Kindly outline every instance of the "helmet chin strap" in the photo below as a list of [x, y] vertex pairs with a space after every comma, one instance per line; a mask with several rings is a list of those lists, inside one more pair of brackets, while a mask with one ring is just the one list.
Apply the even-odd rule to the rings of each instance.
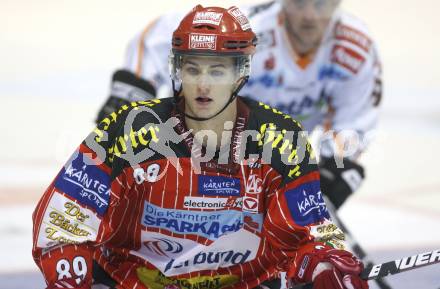
[[234, 100], [237, 97], [238, 93], [243, 87], [247, 82], [250, 76], [246, 76], [241, 79], [242, 80], [235, 90], [232, 93], [228, 101], [224, 106], [222, 109], [212, 116], [207, 118], [191, 116], [184, 111], [181, 111], [178, 105], [178, 104], [180, 100], [180, 96], [179, 96], [182, 90], [182, 87], [179, 88], [179, 90], [176, 90], [175, 86], [175, 82], [176, 81], [172, 80], [172, 84], [174, 95], [174, 105], [176, 110], [180, 113], [184, 114], [184, 116], [196, 121], [204, 121], [209, 120], [215, 117], [224, 111]]

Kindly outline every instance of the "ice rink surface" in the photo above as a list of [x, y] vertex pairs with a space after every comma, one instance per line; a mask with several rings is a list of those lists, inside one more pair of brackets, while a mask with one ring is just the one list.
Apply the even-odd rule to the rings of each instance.
[[[172, 8], [187, 9], [197, 1], [165, 1], [159, 6], [155, 6], [149, 1], [56, 1], [47, 0], [31, 2], [19, 0], [2, 3], [0, 14], [0, 38], [2, 48], [0, 55], [0, 98], [2, 106], [0, 117], [1, 144], [0, 157], [0, 289], [44, 288], [44, 283], [31, 257], [31, 216], [34, 206], [46, 187], [74, 149], [93, 127], [93, 119], [100, 105], [107, 96], [110, 76], [113, 70], [121, 64], [125, 46], [129, 38], [142, 29], [151, 19]], [[439, 27], [438, 13], [440, 4], [432, 0], [391, 2], [375, 0], [367, 1], [345, 0], [344, 5], [367, 23], [379, 45], [384, 64], [385, 78], [385, 91], [382, 115], [376, 138], [361, 160], [367, 170], [367, 180], [361, 190], [346, 203], [340, 212], [340, 217], [359, 242], [376, 262], [384, 262], [405, 256], [440, 248], [440, 72], [439, 41], [434, 27]], [[387, 278], [395, 289], [440, 289], [440, 265], [434, 265]], [[253, 1], [220, 1], [223, 6]], [[414, 23], [409, 23], [408, 19], [419, 19]], [[202, 1], [216, 5], [217, 1]]]

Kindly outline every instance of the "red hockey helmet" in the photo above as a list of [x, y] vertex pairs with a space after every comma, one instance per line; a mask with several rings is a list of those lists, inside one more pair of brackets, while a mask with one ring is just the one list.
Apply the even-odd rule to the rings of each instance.
[[210, 73], [203, 77], [204, 84], [230, 86], [229, 88], [233, 88], [230, 98], [223, 108], [213, 115], [208, 118], [202, 118], [189, 115], [184, 112], [186, 117], [199, 121], [211, 119], [226, 109], [229, 104], [233, 102], [239, 91], [247, 81], [250, 73], [251, 62], [251, 58], [254, 53], [257, 42], [257, 38], [255, 34], [251, 29], [250, 24], [246, 16], [235, 6], [226, 9], [218, 7], [204, 7], [198, 4], [192, 11], [185, 16], [173, 34], [172, 39], [172, 49], [169, 59], [170, 74], [172, 79], [174, 94], [177, 104], [179, 101], [180, 93], [186, 84], [198, 84], [200, 80], [189, 72], [183, 70], [183, 68], [190, 58], [195, 57], [201, 59], [206, 59], [229, 58], [233, 61], [227, 61], [233, 64], [234, 73], [233, 77], [217, 77]]
[[173, 53], [179, 52], [208, 55], [206, 54], [252, 55], [255, 51], [256, 42], [257, 38], [251, 29], [247, 17], [235, 6], [226, 9], [218, 7], [204, 7], [197, 5], [190, 13], [185, 16], [173, 34], [172, 43]]
[[234, 6], [227, 9], [219, 7], [204, 7], [197, 5], [192, 11], [185, 16], [173, 34], [172, 41], [172, 49], [169, 60], [170, 75], [174, 82], [181, 82], [180, 71], [182, 64], [182, 60], [185, 55], [218, 56], [228, 56], [233, 58], [236, 65], [237, 74], [240, 79], [247, 78], [250, 73], [250, 67], [251, 57], [255, 50], [257, 42], [257, 38], [255, 34], [251, 29], [248, 19], [238, 8]]

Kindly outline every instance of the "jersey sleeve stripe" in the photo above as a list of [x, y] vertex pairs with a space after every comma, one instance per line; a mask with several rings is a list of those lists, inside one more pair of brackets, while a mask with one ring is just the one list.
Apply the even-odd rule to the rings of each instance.
[[137, 60], [136, 71], [135, 72], [136, 76], [141, 77], [142, 75], [142, 63], [144, 62], [143, 58], [145, 53], [146, 46], [145, 48], [145, 40], [147, 36], [151, 30], [155, 25], [159, 19], [155, 19], [146, 26], [144, 30], [143, 30], [139, 39], [138, 48], [138, 55]]

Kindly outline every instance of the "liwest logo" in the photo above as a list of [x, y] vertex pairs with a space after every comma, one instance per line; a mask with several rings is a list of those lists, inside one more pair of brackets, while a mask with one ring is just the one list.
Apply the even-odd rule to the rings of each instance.
[[55, 187], [74, 198], [83, 204], [94, 208], [99, 215], [103, 215], [107, 208], [110, 196], [110, 176], [95, 165], [88, 165], [93, 163], [89, 158], [82, 153], [78, 153], [74, 159], [71, 159], [58, 176], [55, 182]]
[[241, 208], [243, 203], [241, 198], [210, 198], [196, 197], [192, 197], [186, 196], [184, 200], [184, 208], [201, 209], [209, 209], [213, 210], [214, 209], [237, 208]]
[[168, 257], [167, 253], [176, 254], [182, 252], [183, 248], [183, 246], [179, 243], [175, 241], [164, 238], [153, 238], [153, 240], [148, 240], [143, 242], [144, 246], [149, 250], [157, 254], [157, 255], [164, 256]]
[[[132, 250], [130, 253], [146, 260], [152, 264], [157, 268], [166, 276], [172, 276], [202, 270], [215, 270], [221, 267], [228, 267], [253, 260], [257, 254], [261, 239], [255, 234], [244, 229], [241, 229], [232, 234], [227, 234], [222, 236], [208, 245], [204, 245], [190, 239], [181, 238], [164, 235], [159, 233], [143, 231], [141, 233], [141, 239], [143, 246], [136, 251]], [[145, 246], [151, 240], [162, 240], [157, 245], [163, 249], [157, 251]]]
[[205, 268], [203, 267], [211, 268], [218, 264], [227, 264], [230, 266], [245, 263], [249, 258], [251, 254], [251, 250], [246, 250], [242, 252], [234, 250], [225, 250], [227, 251], [204, 252], [200, 252], [193, 257], [182, 262], [178, 262], [174, 259], [172, 259], [166, 264], [164, 274], [171, 269], [175, 269], [183, 267], [190, 268], [200, 267]]
[[184, 210], [170, 209], [161, 208], [147, 202], [145, 202], [144, 211], [141, 222], [145, 226], [165, 229], [180, 234], [195, 234], [209, 239], [214, 240], [225, 234], [238, 231], [243, 226], [242, 215], [240, 211], [232, 210], [218, 212], [196, 212]]
[[314, 181], [303, 184], [296, 188], [288, 191], [285, 194], [289, 210], [292, 216], [296, 223], [302, 226], [309, 225], [321, 221], [326, 218], [329, 219], [330, 217], [323, 198], [320, 188], [319, 181]]
[[215, 176], [199, 175], [198, 180], [198, 187], [199, 193], [203, 195], [220, 196], [240, 196], [240, 180], [236, 178], [231, 178], [220, 176]]

